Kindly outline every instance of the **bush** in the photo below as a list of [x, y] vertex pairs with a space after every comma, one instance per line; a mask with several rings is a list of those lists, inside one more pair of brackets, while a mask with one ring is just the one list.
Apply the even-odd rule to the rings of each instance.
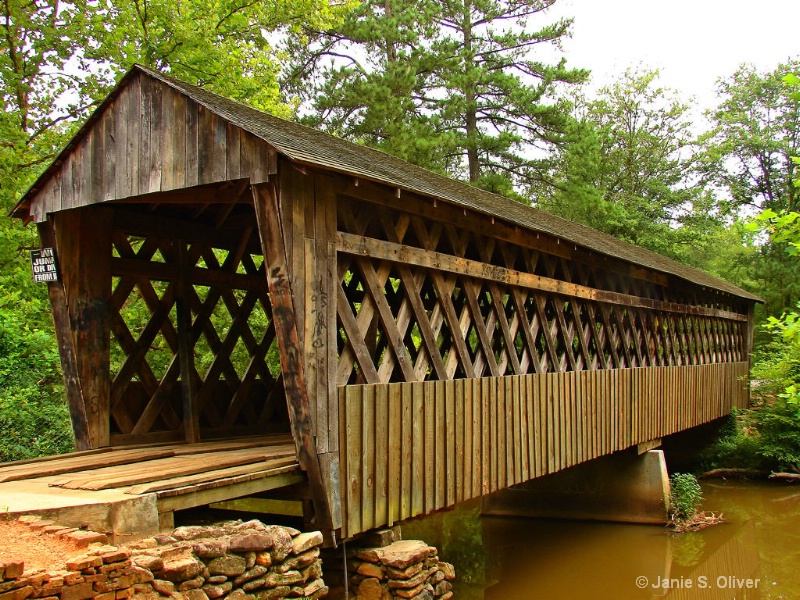
[[734, 410], [726, 418], [725, 424], [721, 427], [718, 437], [711, 446], [701, 454], [699, 467], [702, 472], [720, 468], [725, 469], [737, 468], [758, 471], [762, 471], [770, 469], [761, 453], [761, 439], [758, 429], [757, 415], [759, 411], [751, 410]]
[[768, 407], [760, 410], [759, 428], [760, 440], [759, 453], [771, 471], [789, 471], [800, 472], [800, 416], [797, 405], [784, 398], [778, 398]]
[[0, 304], [0, 356], [4, 357], [0, 363], [0, 462], [18, 460], [46, 455], [58, 454], [74, 450], [74, 441], [62, 384], [56, 343], [50, 333], [31, 328], [19, 315], [17, 311]]
[[669, 507], [670, 519], [675, 523], [688, 523], [693, 519], [699, 510], [703, 499], [701, 487], [694, 475], [686, 473], [675, 473], [670, 478], [670, 509]]

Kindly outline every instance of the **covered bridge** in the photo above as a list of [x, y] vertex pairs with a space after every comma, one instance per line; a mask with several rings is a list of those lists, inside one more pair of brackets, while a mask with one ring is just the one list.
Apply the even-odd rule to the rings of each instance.
[[56, 248], [62, 283], [48, 283], [78, 449], [204, 441], [291, 432], [298, 460], [310, 483], [316, 525], [342, 538], [451, 505], [713, 420], [748, 402], [747, 376], [755, 296], [726, 282], [587, 228], [421, 169], [396, 158], [260, 112], [137, 65], [124, 78], [14, 209], [13, 216], [37, 223], [43, 246]]

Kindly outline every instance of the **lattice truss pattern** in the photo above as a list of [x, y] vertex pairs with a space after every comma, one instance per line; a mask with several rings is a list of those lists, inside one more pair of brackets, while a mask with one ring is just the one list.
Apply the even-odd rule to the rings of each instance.
[[[287, 418], [277, 349], [262, 255], [252, 225], [234, 245], [204, 241], [181, 242], [164, 236], [135, 234], [120, 228], [114, 232], [112, 268], [111, 424], [113, 436], [182, 431], [182, 392], [195, 395], [203, 438], [286, 429]], [[193, 360], [181, 361], [179, 338], [181, 314], [188, 315], [186, 352]]]
[[[742, 351], [743, 322], [723, 318], [635, 308], [539, 291], [449, 272], [340, 252], [338, 260], [338, 384], [434, 380], [635, 367], [691, 365], [745, 360]], [[437, 252], [590, 287], [657, 300], [688, 302], [688, 298], [665, 298], [663, 286], [606, 271], [460, 229], [455, 226], [350, 200], [339, 202], [339, 231]]]

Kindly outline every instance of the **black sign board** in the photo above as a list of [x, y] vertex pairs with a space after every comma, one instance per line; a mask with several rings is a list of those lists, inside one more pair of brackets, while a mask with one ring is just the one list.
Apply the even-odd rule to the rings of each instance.
[[40, 249], [32, 249], [30, 252], [31, 263], [33, 274], [33, 278], [35, 282], [55, 282], [59, 281], [55, 252], [53, 248], [42, 248]]

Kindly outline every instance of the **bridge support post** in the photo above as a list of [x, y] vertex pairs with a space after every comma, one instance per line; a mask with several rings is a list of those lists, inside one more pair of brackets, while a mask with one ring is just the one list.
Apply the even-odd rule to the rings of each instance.
[[483, 513], [489, 515], [594, 520], [635, 523], [664, 524], [668, 518], [669, 480], [663, 451], [651, 450], [640, 455], [630, 450], [599, 458], [486, 496], [483, 500]]

